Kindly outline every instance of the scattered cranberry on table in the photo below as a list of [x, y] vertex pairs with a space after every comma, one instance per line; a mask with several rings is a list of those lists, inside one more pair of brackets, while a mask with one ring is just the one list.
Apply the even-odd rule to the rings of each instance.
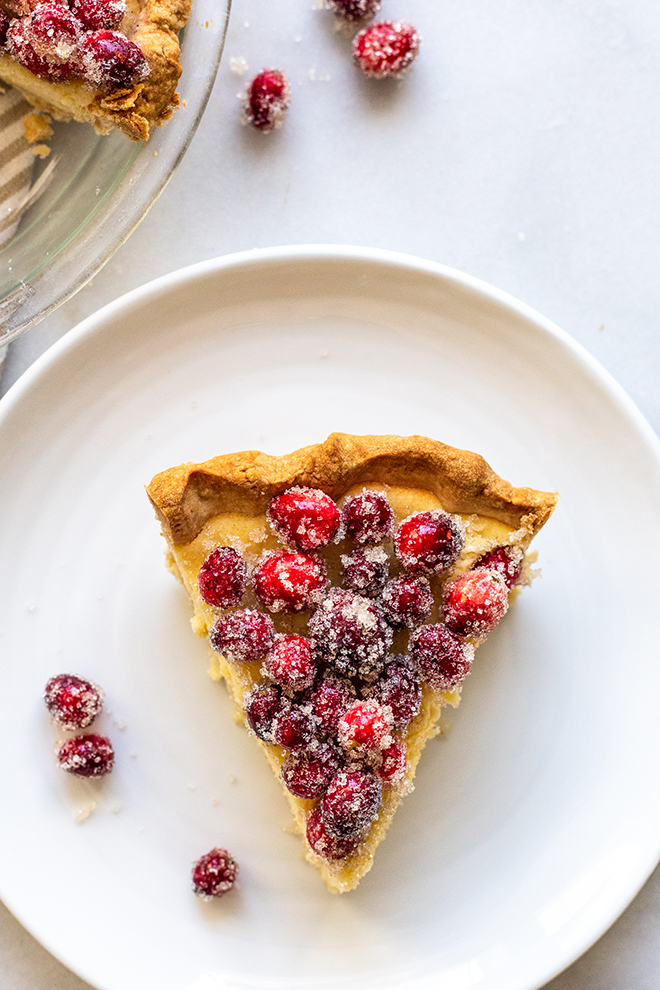
[[95, 734], [83, 734], [68, 739], [60, 747], [57, 756], [58, 764], [60, 768], [74, 775], [87, 778], [94, 778], [103, 776], [112, 771], [114, 763], [114, 751], [110, 740], [106, 737]]
[[264, 69], [254, 77], [247, 89], [244, 99], [244, 113], [245, 119], [252, 127], [265, 133], [281, 127], [290, 104], [291, 96], [289, 83], [285, 74], [277, 69]]
[[400, 76], [412, 63], [418, 53], [420, 45], [420, 36], [411, 24], [399, 21], [392, 22], [380, 22], [371, 25], [360, 32], [353, 41], [353, 56], [361, 71], [369, 77], [379, 79], [392, 76]]
[[334, 14], [348, 22], [359, 23], [373, 18], [380, 7], [380, 0], [326, 0], [326, 5]]
[[101, 688], [92, 682], [71, 674], [59, 674], [47, 681], [44, 693], [44, 701], [49, 712], [55, 721], [65, 729], [74, 730], [87, 728], [102, 711], [104, 694]]
[[238, 864], [226, 849], [216, 847], [200, 858], [194, 866], [192, 875], [193, 891], [205, 901], [222, 896], [233, 888], [237, 878], [239, 870]]

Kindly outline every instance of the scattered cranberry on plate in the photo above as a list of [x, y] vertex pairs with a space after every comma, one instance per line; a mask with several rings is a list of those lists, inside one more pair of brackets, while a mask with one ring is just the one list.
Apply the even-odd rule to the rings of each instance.
[[266, 133], [282, 126], [291, 100], [291, 94], [288, 79], [284, 73], [276, 69], [263, 69], [249, 84], [244, 100], [245, 111], [244, 115], [247, 122], [256, 129]]
[[87, 728], [100, 713], [103, 707], [103, 690], [92, 682], [72, 674], [59, 674], [47, 681], [44, 693], [44, 698], [47, 709], [55, 721], [65, 729], [74, 730]]
[[228, 852], [222, 848], [215, 847], [197, 861], [193, 869], [192, 875], [193, 891], [205, 901], [222, 896], [233, 888], [239, 872], [238, 864]]
[[106, 737], [95, 734], [83, 734], [68, 739], [60, 747], [57, 757], [60, 768], [74, 775], [87, 778], [94, 778], [103, 776], [112, 771], [114, 764], [114, 751], [110, 740]]
[[353, 57], [364, 74], [370, 77], [379, 79], [391, 76], [400, 76], [411, 64], [418, 54], [420, 43], [420, 38], [415, 28], [410, 24], [399, 21], [392, 22], [379, 22], [364, 29], [353, 40]]

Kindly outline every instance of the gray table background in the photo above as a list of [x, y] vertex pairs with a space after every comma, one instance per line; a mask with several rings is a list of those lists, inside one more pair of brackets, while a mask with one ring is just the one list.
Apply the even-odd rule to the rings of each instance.
[[[346, 37], [333, 31], [333, 18], [310, 0], [235, 0], [223, 62], [209, 107], [185, 160], [143, 224], [92, 283], [48, 319], [12, 345], [0, 381], [1, 395], [53, 341], [100, 307], [146, 281], [202, 259], [253, 247], [308, 243], [347, 243], [399, 250], [451, 265], [505, 289], [551, 318], [583, 344], [623, 385], [656, 430], [660, 430], [658, 313], [660, 309], [660, 6], [651, 0], [383, 0], [382, 16], [412, 20], [424, 38], [419, 60], [404, 82], [363, 80], [351, 65]], [[549, 985], [554, 990], [656, 990], [660, 984], [660, 871], [656, 871], [625, 914], [589, 952]], [[4, 990], [83, 990], [88, 986], [58, 963], [0, 906], [0, 987]], [[265, 136], [240, 127], [237, 94], [248, 79], [232, 72], [230, 58], [246, 58], [251, 74], [266, 66], [286, 69], [292, 82], [293, 104], [284, 129]]]

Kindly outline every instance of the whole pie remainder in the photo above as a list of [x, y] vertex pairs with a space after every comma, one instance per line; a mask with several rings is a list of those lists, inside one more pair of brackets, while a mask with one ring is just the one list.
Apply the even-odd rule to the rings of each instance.
[[201, 464], [184, 464], [157, 475], [146, 489], [168, 542], [167, 565], [184, 586], [194, 607], [193, 629], [211, 644], [211, 677], [225, 680], [244, 721], [281, 781], [309, 859], [333, 893], [352, 890], [368, 870], [402, 797], [410, 791], [424, 744], [438, 732], [443, 706], [459, 704], [462, 683], [471, 670], [475, 649], [502, 618], [521, 587], [531, 582], [529, 543], [556, 507], [557, 494], [514, 487], [496, 475], [480, 456], [424, 437], [331, 435], [325, 442], [277, 458], [255, 451], [224, 455]]

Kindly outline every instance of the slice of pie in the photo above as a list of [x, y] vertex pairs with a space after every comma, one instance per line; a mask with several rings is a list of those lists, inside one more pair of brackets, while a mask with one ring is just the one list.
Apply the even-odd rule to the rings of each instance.
[[401, 799], [410, 789], [425, 742], [438, 733], [442, 707], [459, 704], [462, 682], [471, 669], [475, 649], [499, 621], [522, 586], [531, 582], [529, 542], [552, 514], [558, 495], [513, 486], [497, 476], [480, 456], [423, 437], [332, 435], [324, 442], [278, 458], [252, 451], [221, 456], [201, 464], [184, 464], [157, 475], [147, 488], [168, 545], [167, 565], [182, 582], [194, 606], [193, 629], [211, 645], [211, 677], [226, 681], [249, 731], [253, 733], [283, 786], [309, 858], [333, 893], [353, 889], [368, 870]]

